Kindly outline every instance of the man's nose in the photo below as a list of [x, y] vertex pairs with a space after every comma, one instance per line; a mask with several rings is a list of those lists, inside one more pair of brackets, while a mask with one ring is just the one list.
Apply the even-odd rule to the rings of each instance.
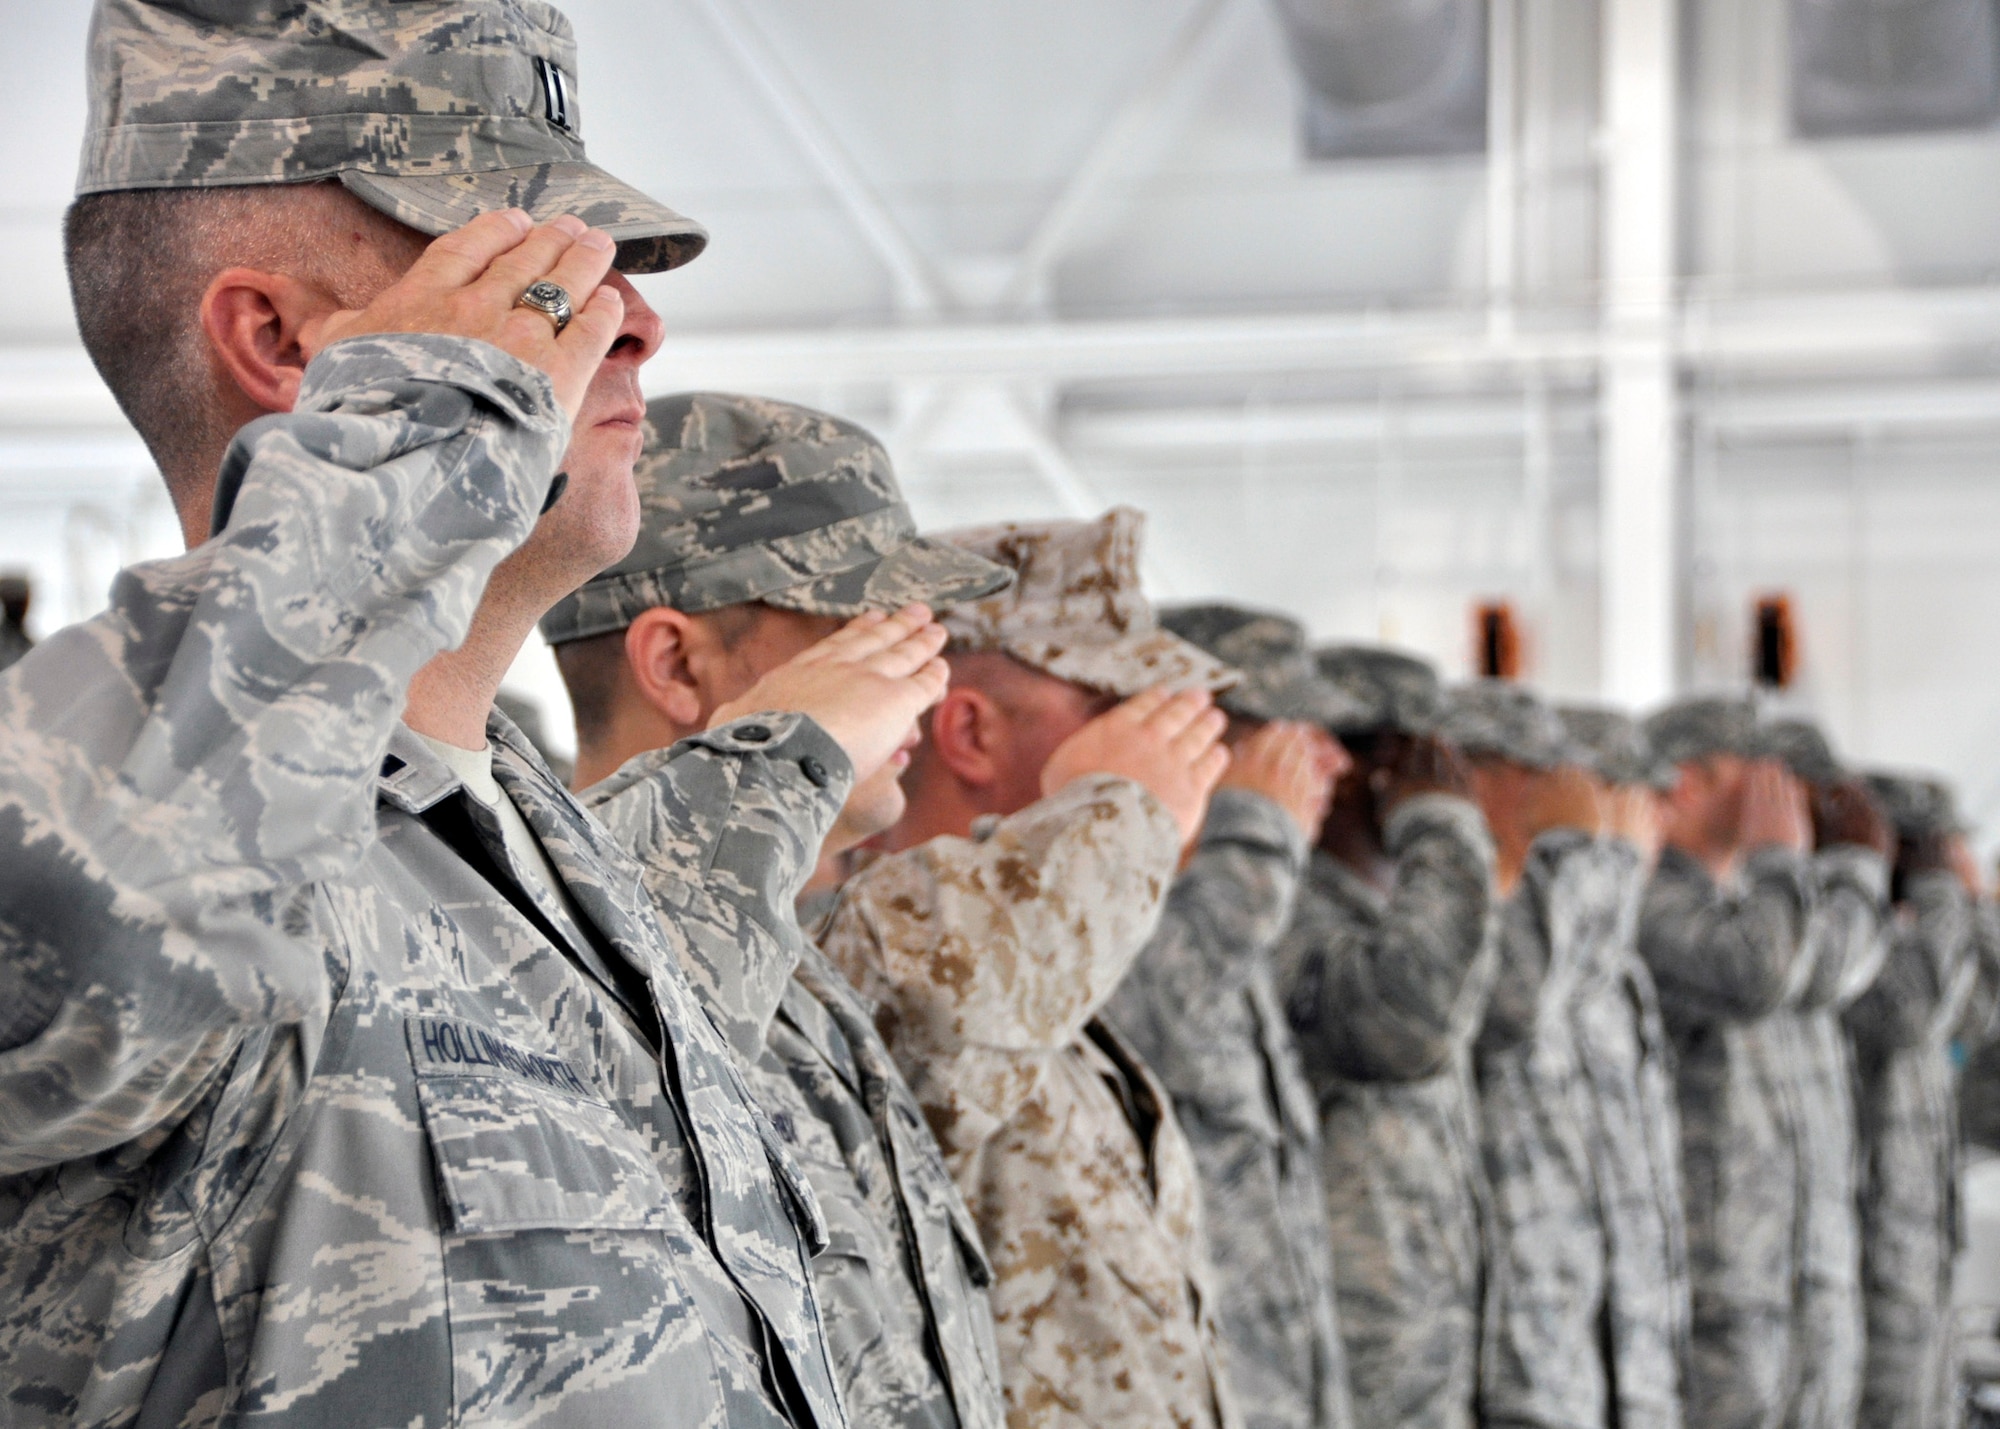
[[643, 364], [656, 354], [664, 339], [664, 322], [625, 274], [612, 270], [604, 280], [619, 292], [624, 302], [624, 319], [607, 359], [618, 359], [635, 366]]

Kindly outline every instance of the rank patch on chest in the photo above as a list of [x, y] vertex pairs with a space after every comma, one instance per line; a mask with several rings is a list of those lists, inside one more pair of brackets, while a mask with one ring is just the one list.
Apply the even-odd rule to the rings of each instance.
[[514, 1079], [595, 1101], [602, 1099], [563, 1058], [525, 1049], [485, 1027], [461, 1019], [439, 1018], [411, 1018], [405, 1023], [409, 1049], [417, 1076], [497, 1077]]

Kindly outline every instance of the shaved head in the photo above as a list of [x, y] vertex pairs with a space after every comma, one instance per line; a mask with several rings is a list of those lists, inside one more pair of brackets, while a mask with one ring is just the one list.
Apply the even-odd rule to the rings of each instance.
[[124, 191], [84, 196], [72, 205], [65, 220], [65, 258], [80, 334], [93, 362], [157, 462], [177, 507], [202, 501], [239, 419], [225, 403], [200, 320], [201, 301], [214, 276], [236, 266], [288, 276], [350, 308], [362, 307], [413, 263], [430, 241], [329, 182]]

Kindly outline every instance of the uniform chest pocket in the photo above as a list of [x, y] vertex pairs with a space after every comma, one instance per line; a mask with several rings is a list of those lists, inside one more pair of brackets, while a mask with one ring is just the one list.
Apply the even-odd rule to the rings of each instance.
[[536, 1229], [659, 1230], [667, 1225], [668, 1190], [642, 1140], [564, 1060], [515, 1045], [480, 1027], [455, 1020], [425, 1018], [408, 1023], [420, 1107], [432, 1153], [448, 1230], [463, 1236]]

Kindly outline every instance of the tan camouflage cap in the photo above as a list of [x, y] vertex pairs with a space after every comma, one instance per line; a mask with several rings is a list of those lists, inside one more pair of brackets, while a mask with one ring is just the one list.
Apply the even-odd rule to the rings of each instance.
[[486, 212], [519, 206], [541, 222], [570, 213], [619, 240], [617, 267], [629, 273], [657, 272], [692, 260], [707, 242], [703, 228], [587, 162], [581, 130], [575, 41], [566, 16], [539, 0], [97, 0], [89, 38], [90, 111], [77, 186], [78, 195], [133, 189], [213, 187], [336, 179], [365, 202], [423, 234], [443, 234]]
[[1471, 757], [1500, 759], [1541, 771], [1588, 761], [1569, 740], [1568, 731], [1554, 709], [1526, 687], [1499, 680], [1481, 680], [1456, 687], [1447, 693], [1440, 734]]
[[626, 558], [553, 608], [540, 624], [551, 645], [624, 629], [646, 609], [665, 606], [693, 614], [754, 601], [802, 612], [847, 617], [922, 601], [939, 610], [1000, 590], [1014, 579], [1010, 570], [952, 545], [918, 536], [883, 447], [869, 432], [840, 418], [772, 399], [712, 393], [683, 393], [650, 401], [643, 450], [635, 472], [641, 511], [639, 538]]
[[1224, 603], [1208, 603], [1162, 608], [1158, 614], [1161, 625], [1239, 671], [1243, 679], [1217, 700], [1227, 712], [1257, 720], [1291, 720], [1330, 725], [1357, 714], [1359, 707], [1347, 693], [1321, 677], [1314, 665], [1304, 628], [1290, 617]]
[[1153, 687], [1227, 689], [1240, 681], [1239, 673], [1162, 627], [1142, 591], [1138, 559], [1145, 517], [1133, 508], [1118, 506], [1097, 520], [1002, 524], [941, 533], [941, 538], [1015, 570], [1017, 579], [1011, 590], [958, 608], [943, 619], [955, 649], [1001, 651], [1042, 672], [1084, 687], [1126, 698]]

